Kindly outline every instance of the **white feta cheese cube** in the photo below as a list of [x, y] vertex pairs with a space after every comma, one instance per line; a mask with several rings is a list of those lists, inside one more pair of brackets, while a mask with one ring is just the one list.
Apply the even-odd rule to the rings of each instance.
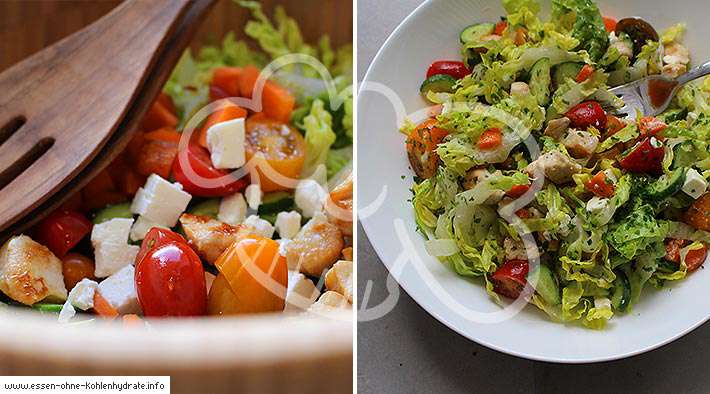
[[288, 284], [284, 312], [294, 312], [306, 310], [313, 304], [320, 294], [318, 290], [311, 280], [298, 271], [288, 271]]
[[84, 278], [73, 287], [68, 296], [68, 301], [71, 305], [85, 311], [94, 307], [94, 297], [95, 291], [98, 286], [98, 282], [85, 278]]
[[246, 200], [250, 209], [257, 210], [262, 201], [262, 192], [259, 184], [250, 184], [245, 190], [244, 195], [245, 193]]
[[254, 229], [251, 233], [262, 236], [266, 238], [271, 238], [274, 233], [274, 228], [271, 223], [263, 219], [256, 215], [252, 215], [247, 217], [242, 224], [252, 227]]
[[236, 225], [242, 223], [246, 217], [247, 205], [243, 195], [239, 192], [223, 198], [220, 202], [218, 215], [218, 219], [223, 222], [227, 223], [231, 225]]
[[692, 168], [690, 168], [686, 173], [685, 181], [682, 189], [686, 194], [695, 199], [699, 198], [700, 196], [704, 194], [707, 188], [708, 184], [704, 178], [699, 172]]
[[76, 312], [74, 308], [71, 303], [67, 300], [63, 305], [58, 317], [58, 322], [61, 323], [68, 323], [76, 314]]
[[140, 215], [136, 220], [131, 230], [130, 235], [130, 239], [133, 241], [138, 241], [143, 240], [148, 232], [154, 227], [165, 228], [169, 228], [155, 222]]
[[245, 120], [242, 118], [232, 120], [215, 124], [208, 129], [206, 138], [208, 147], [211, 154], [210, 158], [215, 167], [221, 169], [233, 169], [238, 168], [244, 165], [246, 161], [245, 152]]
[[103, 298], [121, 314], [141, 314], [141, 309], [137, 297], [134, 280], [135, 269], [132, 265], [128, 265], [123, 268], [106, 279], [98, 285], [97, 290]]
[[280, 238], [285, 239], [291, 239], [299, 232], [301, 224], [301, 216], [298, 212], [294, 211], [288, 212], [278, 212], [275, 223], [275, 227], [279, 234]]
[[127, 244], [128, 238], [133, 221], [133, 219], [121, 218], [115, 218], [105, 222], [93, 226], [91, 237], [91, 241], [94, 248], [95, 260], [95, 277], [107, 277], [127, 265], [133, 264], [139, 249], [139, 246]]
[[317, 212], [321, 212], [327, 197], [327, 193], [322, 186], [312, 179], [306, 179], [301, 181], [300, 181], [296, 188], [294, 199], [296, 204], [300, 209], [304, 217], [309, 218], [314, 216]]
[[169, 227], [175, 226], [179, 217], [184, 211], [191, 199], [191, 195], [182, 190], [182, 186], [178, 183], [171, 183], [156, 174], [151, 174], [148, 178], [144, 187], [139, 189], [134, 197], [131, 207], [132, 213], [141, 215], [147, 219], [162, 226]]

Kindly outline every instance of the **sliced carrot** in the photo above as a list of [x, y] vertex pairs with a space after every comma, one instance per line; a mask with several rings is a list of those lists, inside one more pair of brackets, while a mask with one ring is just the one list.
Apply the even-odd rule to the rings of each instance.
[[212, 86], [216, 86], [229, 96], [239, 96], [240, 94], [239, 80], [242, 73], [242, 68], [236, 67], [219, 67], [214, 69], [211, 84]]
[[502, 131], [498, 128], [490, 128], [482, 133], [478, 141], [478, 147], [483, 150], [488, 150], [496, 148], [502, 144]]
[[263, 110], [268, 117], [286, 123], [290, 122], [291, 115], [295, 105], [295, 97], [287, 90], [275, 83], [270, 81], [266, 81], [262, 94], [262, 103]]
[[173, 114], [176, 115], [177, 111], [174, 103], [171, 97], [165, 93], [161, 92], [156, 100], [156, 102], [160, 103], [162, 105], [167, 109]]
[[604, 16], [603, 19], [604, 24], [607, 32], [611, 32], [615, 31], [617, 23], [616, 19], [610, 17]]
[[142, 131], [137, 131], [132, 138], [125, 150], [124, 153], [131, 162], [135, 162], [142, 147], [145, 142], [145, 133]]
[[119, 313], [99, 292], [95, 290], [94, 297], [94, 305], [93, 309], [98, 315], [109, 319], [113, 319], [119, 315]]
[[143, 319], [141, 319], [138, 315], [134, 314], [128, 314], [122, 316], [122, 320], [124, 328], [125, 327], [130, 327], [143, 326], [144, 324]]
[[575, 78], [576, 82], [581, 83], [588, 79], [594, 71], [594, 67], [588, 64], [585, 64], [581, 69]]
[[240, 118], [247, 118], [247, 111], [239, 106], [232, 104], [228, 104], [228, 105], [213, 113], [206, 120], [204, 125], [199, 133], [198, 142], [201, 146], [207, 148], [207, 130], [212, 126], [216, 124]]
[[147, 178], [147, 177], [139, 173], [135, 170], [130, 168], [121, 174], [118, 180], [118, 187], [119, 191], [125, 194], [130, 195], [134, 195], [139, 188], [143, 186]]
[[177, 132], [173, 127], [165, 127], [149, 132], [144, 135], [145, 140], [150, 141], [158, 141], [179, 142], [182, 134]]
[[243, 68], [238, 82], [240, 95], [243, 97], [251, 98], [255, 83], [259, 76], [260, 70], [254, 66], [250, 65]]
[[142, 120], [142, 129], [150, 131], [164, 127], [176, 127], [178, 123], [178, 119], [166, 106], [159, 102], [155, 102]]
[[111, 191], [116, 190], [116, 186], [111, 176], [107, 169], [104, 169], [98, 174], [84, 187], [83, 191], [90, 195], [96, 193], [107, 191]]
[[137, 173], [145, 176], [149, 176], [154, 173], [166, 179], [169, 177], [173, 161], [178, 151], [178, 142], [159, 140], [149, 140], [142, 148], [135, 167]]

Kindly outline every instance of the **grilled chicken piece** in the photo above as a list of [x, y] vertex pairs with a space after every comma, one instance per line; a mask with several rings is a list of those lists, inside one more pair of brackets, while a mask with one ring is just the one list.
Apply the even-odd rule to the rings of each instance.
[[14, 300], [26, 305], [31, 305], [43, 300], [51, 302], [64, 302], [67, 297], [67, 291], [64, 284], [61, 261], [46, 247], [36, 242], [26, 235], [20, 235], [12, 238], [5, 243], [0, 250], [0, 290]]
[[326, 213], [331, 223], [335, 224], [345, 236], [352, 236], [353, 222], [353, 178], [351, 172], [342, 182], [333, 188], [326, 202]]
[[202, 216], [185, 213], [179, 219], [183, 228], [189, 244], [196, 252], [200, 257], [212, 265], [226, 248], [242, 237], [250, 233], [250, 227], [239, 225], [233, 226], [211, 218], [207, 216]]
[[305, 274], [313, 276], [321, 276], [325, 270], [331, 267], [338, 259], [343, 248], [344, 243], [342, 233], [337, 226], [329, 222], [324, 214], [318, 214], [313, 217], [285, 247], [287, 261], [290, 269], [298, 270]]

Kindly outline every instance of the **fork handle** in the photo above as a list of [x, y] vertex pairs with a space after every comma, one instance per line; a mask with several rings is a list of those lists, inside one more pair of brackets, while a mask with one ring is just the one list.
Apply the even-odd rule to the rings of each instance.
[[681, 85], [685, 84], [691, 81], [710, 74], [710, 61], [708, 61], [703, 64], [695, 67], [688, 71], [687, 73], [683, 74], [676, 79]]

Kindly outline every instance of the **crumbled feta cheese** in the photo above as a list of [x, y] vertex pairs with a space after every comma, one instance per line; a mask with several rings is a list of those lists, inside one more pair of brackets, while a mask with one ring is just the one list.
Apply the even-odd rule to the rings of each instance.
[[284, 312], [291, 312], [305, 310], [316, 301], [320, 293], [311, 280], [298, 271], [288, 271], [288, 284]]
[[687, 65], [689, 62], [689, 52], [686, 47], [679, 43], [672, 43], [664, 46], [664, 54], [663, 59], [664, 63], [669, 64], [678, 64]]
[[85, 311], [94, 307], [94, 297], [95, 291], [98, 286], [98, 283], [85, 277], [73, 287], [68, 296], [68, 301], [71, 305]]
[[182, 190], [182, 186], [178, 183], [171, 183], [156, 174], [151, 174], [148, 178], [144, 187], [139, 189], [134, 197], [131, 207], [132, 213], [141, 215], [155, 223], [162, 226], [169, 227], [175, 226], [179, 217], [186, 208], [192, 197], [190, 194]]
[[685, 181], [682, 189], [686, 194], [695, 199], [699, 198], [700, 196], [704, 194], [707, 188], [708, 183], [700, 173], [693, 168], [690, 168], [686, 173]]
[[141, 314], [141, 309], [137, 297], [134, 278], [135, 270], [132, 265], [128, 265], [123, 268], [106, 279], [98, 285], [97, 290], [104, 299], [112, 306], [122, 314]]
[[252, 215], [247, 217], [242, 224], [252, 227], [255, 230], [251, 233], [262, 236], [266, 238], [271, 238], [274, 233], [274, 228], [271, 223], [263, 219], [256, 215]]
[[262, 192], [259, 184], [250, 184], [245, 190], [244, 194], [247, 202], [250, 209], [257, 210], [262, 201]]
[[74, 308], [71, 303], [67, 300], [63, 305], [58, 317], [58, 322], [61, 323], [68, 323], [76, 314], [76, 312]]
[[296, 188], [294, 199], [296, 204], [300, 209], [304, 217], [309, 218], [314, 216], [318, 212], [322, 211], [324, 203], [327, 197], [327, 193], [320, 184], [311, 179], [307, 179], [300, 181]]
[[139, 249], [139, 246], [128, 244], [128, 239], [134, 219], [123, 218], [115, 218], [105, 222], [93, 226], [91, 237], [91, 241], [94, 248], [95, 260], [95, 276], [101, 278], [111, 275], [125, 266], [133, 264]]
[[598, 309], [610, 309], [611, 307], [611, 301], [609, 298], [605, 297], [595, 297], [594, 300], [594, 307]]
[[233, 225], [241, 224], [245, 218], [247, 209], [247, 205], [243, 195], [240, 193], [236, 193], [232, 195], [222, 198], [219, 206], [218, 219], [223, 222]]
[[[279, 254], [282, 256], [286, 257], [287, 251], [287, 246], [293, 241], [290, 239], [286, 239], [282, 238], [277, 240], [277, 242], [279, 245]], [[293, 268], [291, 267], [289, 265], [289, 269]], [[298, 269], [296, 268], [298, 267], [294, 267], [293, 269]]]
[[206, 138], [208, 147], [211, 154], [210, 158], [214, 166], [219, 169], [233, 169], [238, 168], [244, 165], [246, 161], [245, 152], [245, 120], [242, 118], [232, 120], [215, 124], [208, 129]]
[[299, 232], [301, 223], [301, 216], [298, 212], [294, 211], [288, 212], [278, 212], [275, 223], [276, 230], [278, 231], [280, 238], [285, 239], [291, 239]]
[[604, 198], [595, 196], [588, 201], [586, 205], [586, 210], [591, 213], [594, 214], [598, 213], [606, 209], [610, 201], [608, 198]]
[[131, 228], [130, 237], [131, 241], [138, 241], [143, 240], [148, 232], [154, 227], [165, 228], [169, 228], [159, 224], [148, 219], [141, 215], [140, 214]]
[[667, 64], [662, 67], [662, 75], [672, 78], [676, 78], [683, 74], [687, 71], [687, 65], [676, 63], [671, 64]]

